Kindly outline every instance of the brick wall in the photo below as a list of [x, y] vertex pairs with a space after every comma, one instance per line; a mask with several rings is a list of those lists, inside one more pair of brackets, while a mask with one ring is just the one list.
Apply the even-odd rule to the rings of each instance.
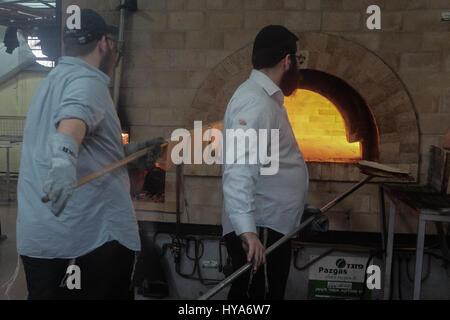
[[[212, 72], [224, 59], [252, 42], [259, 29], [268, 24], [282, 24], [298, 33], [313, 32], [338, 36], [362, 46], [377, 56], [395, 73], [411, 100], [419, 129], [420, 159], [416, 159], [420, 165], [418, 172], [420, 181], [424, 182], [427, 168], [429, 144], [440, 145], [442, 136], [450, 123], [450, 22], [440, 22], [440, 12], [450, 8], [449, 0], [226, 0], [140, 0], [140, 10], [129, 17], [126, 24], [126, 51], [120, 105], [131, 126], [131, 139], [140, 140], [157, 135], [169, 136], [173, 129], [185, 125], [198, 90]], [[360, 213], [350, 225], [341, 217], [335, 219], [343, 222], [335, 228], [354, 230], [375, 230], [377, 206], [365, 203], [376, 203], [373, 197], [369, 200], [362, 195], [361, 201], [350, 201], [347, 207]], [[64, 0], [64, 7], [71, 4], [94, 8], [100, 12], [111, 22], [118, 24], [118, 13], [112, 10], [118, 1], [91, 0], [87, 1]], [[366, 7], [373, 4], [380, 5], [382, 12], [382, 30], [372, 31], [366, 29]], [[386, 150], [408, 153], [399, 141], [385, 141]], [[395, 121], [387, 122], [385, 129], [396, 127], [414, 131], [400, 117]], [[317, 65], [332, 64], [331, 56], [323, 55]], [[195, 222], [220, 220], [199, 215]], [[312, 188], [326, 188], [324, 182], [313, 183]], [[328, 199], [319, 198], [314, 201], [324, 204]], [[207, 193], [212, 189], [205, 184], [203, 192]], [[220, 212], [218, 203], [214, 212]], [[211, 211], [205, 210], [207, 216]]]

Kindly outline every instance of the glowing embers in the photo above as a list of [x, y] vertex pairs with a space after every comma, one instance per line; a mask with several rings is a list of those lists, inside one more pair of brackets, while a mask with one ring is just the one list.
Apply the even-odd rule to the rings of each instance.
[[348, 143], [344, 120], [340, 113], [331, 101], [319, 94], [308, 90], [299, 89], [290, 97], [285, 98], [285, 105], [289, 119], [300, 149], [306, 161], [315, 162], [355, 162], [362, 159], [361, 142]]
[[149, 171], [132, 168], [129, 169], [129, 174], [131, 183], [130, 190], [131, 196], [133, 200], [141, 200], [159, 203], [165, 203], [165, 171], [157, 167], [155, 167]]
[[122, 138], [123, 144], [129, 144], [129, 134], [125, 132], [122, 133]]

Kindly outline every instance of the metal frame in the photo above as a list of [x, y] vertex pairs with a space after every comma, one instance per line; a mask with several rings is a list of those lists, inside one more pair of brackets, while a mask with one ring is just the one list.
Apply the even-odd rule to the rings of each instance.
[[392, 263], [393, 251], [394, 235], [395, 225], [396, 211], [396, 207], [393, 201], [389, 198], [390, 205], [390, 209], [388, 229], [388, 236], [386, 248], [385, 263], [384, 283], [383, 290], [383, 300], [390, 300], [390, 294]]
[[9, 187], [11, 178], [10, 165], [10, 149], [15, 146], [22, 141], [24, 128], [26, 117], [20, 116], [0, 116], [0, 123], [3, 127], [0, 127], [0, 149], [5, 148], [6, 150], [6, 178], [7, 200], [9, 203], [10, 199], [10, 192]]
[[[414, 281], [414, 287], [413, 300], [419, 300], [420, 296], [422, 272], [423, 255], [424, 251], [425, 229], [427, 221], [435, 221], [442, 246], [441, 248], [443, 253], [446, 258], [450, 259], [450, 255], [446, 239], [443, 231], [442, 222], [450, 222], [450, 208], [439, 208], [433, 209], [421, 207], [415, 208], [418, 213], [418, 224], [416, 254], [416, 263]], [[420, 187], [429, 187], [431, 193], [445, 197], [449, 181], [450, 165], [450, 154], [435, 146], [430, 146], [430, 164], [428, 172], [427, 184]], [[394, 234], [396, 213], [397, 209], [393, 199], [397, 196], [388, 192], [390, 207], [390, 213], [388, 229], [388, 238], [387, 242], [385, 260], [384, 299], [390, 299], [390, 289], [393, 249]], [[380, 202], [383, 222], [385, 221], [384, 202], [384, 187], [380, 184]], [[433, 182], [437, 179], [439, 180], [439, 185]], [[406, 201], [399, 199], [403, 204]], [[443, 169], [440, 165], [443, 164]]]
[[[422, 271], [426, 223], [427, 221], [442, 222], [450, 222], [450, 216], [447, 212], [443, 213], [439, 211], [428, 209], [423, 209], [419, 211], [419, 219], [417, 235], [416, 258], [414, 281], [414, 285], [413, 300], [420, 300], [420, 296], [422, 275]], [[391, 284], [391, 276], [393, 252], [393, 247], [395, 231], [395, 221], [397, 213], [397, 209], [395, 204], [392, 199], [389, 198], [390, 207], [390, 211], [388, 229], [388, 235], [385, 259], [385, 265], [383, 297], [384, 300], [390, 300]]]
[[[14, 126], [8, 127], [9, 131], [6, 129], [0, 132], [0, 148], [6, 148], [6, 184], [7, 202], [11, 201], [10, 194], [10, 182], [11, 178], [10, 165], [10, 149], [22, 141], [22, 136], [18, 136], [17, 133], [20, 131], [23, 135], [23, 125], [26, 117], [14, 116], [0, 116], [0, 120], [11, 121], [19, 121], [17, 127]], [[0, 242], [8, 238], [4, 235], [2, 235], [1, 226], [1, 221], [0, 224]]]
[[18, 142], [6, 141], [1, 141], [0, 139], [0, 149], [5, 148], [6, 150], [6, 173], [5, 177], [6, 182], [6, 186], [7, 202], [11, 201], [10, 194], [10, 183], [11, 179], [10, 162], [10, 149], [16, 145], [18, 144]]
[[422, 271], [423, 259], [426, 224], [427, 221], [442, 222], [450, 222], [450, 215], [444, 215], [437, 211], [426, 209], [420, 210], [417, 241], [416, 260], [415, 271], [413, 300], [420, 300], [420, 296], [422, 275]]
[[[7, 168], [6, 177], [7, 199], [8, 203], [10, 200], [9, 186], [10, 180], [10, 168], [9, 153], [10, 145], [11, 143], [9, 142], [7, 147], [6, 148], [6, 164]], [[0, 222], [0, 242], [7, 239], [6, 235], [4, 235], [2, 234], [1, 225], [1, 220]], [[0, 142], [0, 148], [1, 148], [7, 145], [5, 144], [3, 144], [3, 146], [1, 140]]]
[[386, 242], [386, 236], [387, 232], [386, 227], [386, 222], [385, 203], [384, 190], [382, 185], [380, 183], [378, 187], [379, 191], [379, 203], [380, 209], [379, 213], [381, 234], [381, 249], [386, 250], [387, 243]]

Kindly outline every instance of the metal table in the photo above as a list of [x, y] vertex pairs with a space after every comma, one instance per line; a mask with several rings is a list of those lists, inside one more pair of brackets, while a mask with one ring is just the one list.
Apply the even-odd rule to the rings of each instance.
[[384, 185], [383, 188], [389, 198], [390, 206], [390, 211], [388, 229], [388, 236], [386, 252], [386, 264], [384, 284], [384, 299], [389, 299], [393, 250], [395, 220], [397, 212], [400, 211], [417, 215], [418, 223], [416, 257], [413, 300], [419, 300], [421, 287], [423, 256], [424, 252], [425, 229], [427, 221], [432, 221], [436, 223], [437, 230], [441, 241], [441, 249], [444, 256], [450, 259], [449, 251], [442, 224], [444, 222], [450, 222], [450, 197], [429, 189], [425, 186], [410, 186]]
[[[450, 222], [450, 196], [448, 191], [450, 175], [450, 152], [436, 146], [431, 145], [429, 151], [429, 167], [427, 177], [427, 183], [423, 185], [415, 184], [413, 185], [385, 184], [380, 187], [380, 195], [387, 194], [389, 198], [390, 206], [390, 213], [387, 232], [388, 236], [386, 248], [385, 263], [384, 299], [389, 299], [394, 235], [395, 222], [397, 211], [418, 217], [417, 245], [416, 250], [416, 261], [413, 298], [416, 300], [420, 299], [420, 295], [426, 222], [431, 221], [435, 223], [440, 240], [442, 253], [444, 257], [450, 261], [450, 254], [442, 223], [445, 222]], [[384, 200], [382, 199], [382, 212], [384, 217]]]

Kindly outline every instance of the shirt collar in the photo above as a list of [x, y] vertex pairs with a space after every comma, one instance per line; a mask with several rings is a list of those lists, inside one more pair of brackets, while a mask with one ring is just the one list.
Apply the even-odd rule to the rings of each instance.
[[283, 106], [284, 102], [284, 96], [281, 90], [267, 75], [260, 71], [254, 69], [251, 73], [250, 78], [250, 79], [254, 81], [259, 85], [266, 91], [268, 95], [275, 99], [280, 106]]
[[97, 68], [88, 63], [81, 59], [75, 57], [65, 56], [64, 56], [59, 59], [59, 64], [64, 64], [81, 66], [86, 68], [93, 72], [101, 78], [106, 84], [107, 86], [110, 82], [110, 77], [103, 72]]

